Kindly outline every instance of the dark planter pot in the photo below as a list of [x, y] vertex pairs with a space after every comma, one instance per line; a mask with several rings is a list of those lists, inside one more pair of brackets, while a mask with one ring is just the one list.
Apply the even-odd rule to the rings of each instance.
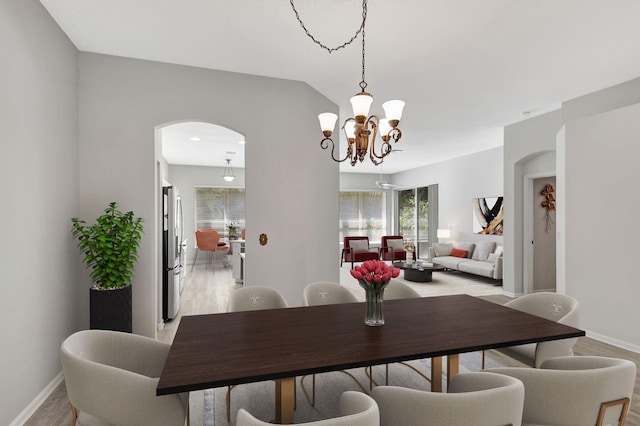
[[127, 332], [132, 333], [132, 285], [127, 286], [115, 289], [103, 289], [92, 287], [90, 290], [90, 328]]

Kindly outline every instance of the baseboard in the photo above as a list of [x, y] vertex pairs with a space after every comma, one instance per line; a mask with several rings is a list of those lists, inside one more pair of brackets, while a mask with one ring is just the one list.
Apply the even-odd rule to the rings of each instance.
[[615, 346], [619, 348], [628, 350], [640, 354], [640, 346], [623, 341], [607, 336], [592, 332], [586, 330], [586, 336], [595, 340]]
[[10, 424], [9, 426], [23, 426], [29, 419], [63, 381], [64, 378], [62, 370], [55, 377], [22, 411]]

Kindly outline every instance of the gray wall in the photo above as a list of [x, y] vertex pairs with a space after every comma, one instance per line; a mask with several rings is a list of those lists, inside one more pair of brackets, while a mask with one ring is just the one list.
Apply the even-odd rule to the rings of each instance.
[[[84, 217], [94, 217], [112, 200], [118, 200], [124, 208], [133, 210], [146, 220], [146, 230], [141, 245], [133, 284], [134, 332], [154, 337], [157, 326], [158, 287], [160, 270], [159, 179], [159, 143], [156, 139], [157, 128], [180, 121], [201, 121], [221, 125], [245, 135], [245, 170], [247, 234], [256, 237], [247, 239], [246, 285], [268, 285], [282, 291], [291, 305], [301, 304], [301, 290], [307, 282], [338, 279], [333, 250], [338, 224], [338, 168], [313, 141], [319, 137], [316, 114], [325, 110], [337, 111], [337, 106], [304, 83], [87, 53], [80, 53], [80, 190], [81, 212]], [[260, 246], [257, 236], [266, 233], [270, 242], [265, 246]], [[283, 122], [287, 123], [286, 132], [282, 127]]]
[[566, 185], [563, 201], [566, 206], [566, 222], [564, 232], [566, 243], [565, 259], [566, 265], [566, 291], [580, 301], [582, 312], [582, 326], [593, 336], [630, 349], [640, 350], [640, 336], [637, 326], [640, 322], [640, 311], [637, 306], [640, 299], [640, 287], [638, 283], [638, 242], [640, 238], [640, 230], [637, 225], [640, 208], [640, 192], [637, 187], [640, 180], [640, 170], [637, 163], [640, 156], [638, 137], [640, 133], [640, 103], [567, 123], [566, 129], [566, 157], [565, 161]]
[[37, 1], [1, 0], [0, 5], [0, 125], [3, 135], [0, 159], [0, 176], [4, 186], [0, 214], [3, 231], [0, 247], [0, 267], [2, 271], [0, 307], [4, 323], [0, 356], [2, 372], [0, 383], [0, 424], [7, 425], [17, 418], [41, 392], [45, 393], [61, 379], [58, 351], [62, 339], [88, 323], [88, 288], [77, 283], [81, 267], [78, 252], [70, 234], [70, 218], [78, 214], [78, 66], [77, 51]]

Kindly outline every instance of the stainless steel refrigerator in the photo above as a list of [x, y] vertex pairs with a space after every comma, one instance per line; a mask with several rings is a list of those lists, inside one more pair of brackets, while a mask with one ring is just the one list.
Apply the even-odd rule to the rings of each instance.
[[180, 296], [182, 289], [182, 282], [184, 275], [184, 260], [183, 251], [187, 249], [183, 245], [183, 222], [181, 201], [178, 189], [174, 186], [163, 187], [163, 264], [162, 305], [163, 319], [165, 322], [176, 317], [180, 308]]

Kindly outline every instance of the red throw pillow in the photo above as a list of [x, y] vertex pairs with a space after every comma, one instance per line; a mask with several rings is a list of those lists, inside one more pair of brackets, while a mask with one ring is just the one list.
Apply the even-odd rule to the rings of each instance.
[[468, 251], [454, 248], [455, 249], [452, 249], [449, 255], [454, 257], [465, 258], [467, 257], [468, 253]]

